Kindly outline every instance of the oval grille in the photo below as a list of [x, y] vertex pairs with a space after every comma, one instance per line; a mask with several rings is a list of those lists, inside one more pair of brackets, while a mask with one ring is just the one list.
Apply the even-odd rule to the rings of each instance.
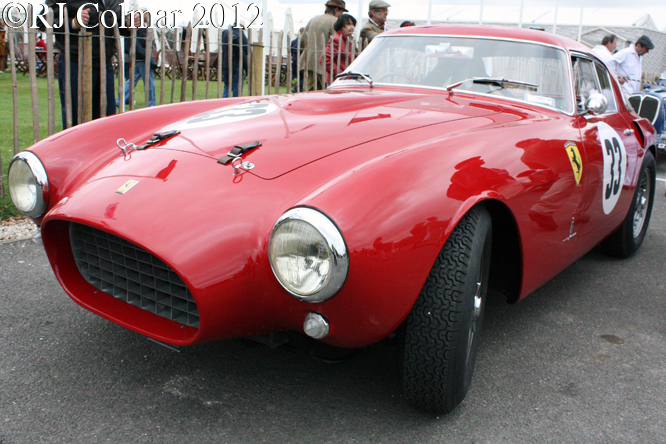
[[86, 281], [99, 290], [118, 299], [178, 323], [198, 328], [199, 324], [198, 310], [194, 299], [184, 282], [174, 271], [155, 256], [135, 245], [118, 237], [97, 229], [82, 224], [70, 223], [70, 240], [77, 268]]

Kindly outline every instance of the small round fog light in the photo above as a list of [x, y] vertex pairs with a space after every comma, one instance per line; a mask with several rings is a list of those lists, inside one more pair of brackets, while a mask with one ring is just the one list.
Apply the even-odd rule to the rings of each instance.
[[310, 312], [306, 317], [304, 321], [304, 332], [309, 336], [315, 339], [323, 339], [328, 335], [329, 331], [329, 326], [328, 322], [325, 317], [317, 313]]

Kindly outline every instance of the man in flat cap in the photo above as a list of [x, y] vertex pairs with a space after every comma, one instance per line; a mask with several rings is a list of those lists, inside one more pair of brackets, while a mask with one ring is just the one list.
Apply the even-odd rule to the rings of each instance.
[[613, 55], [607, 63], [607, 66], [616, 73], [624, 91], [629, 95], [640, 91], [641, 87], [642, 68], [641, 64], [643, 55], [647, 54], [654, 46], [648, 36], [643, 35], [633, 44], [626, 48], [619, 51]]
[[385, 31], [385, 23], [387, 19], [388, 9], [391, 5], [383, 0], [372, 0], [369, 4], [369, 21], [361, 28], [360, 35], [361, 42], [365, 42], [366, 38], [369, 44], [375, 36]]
[[[348, 12], [346, 8], [346, 4], [344, 0], [328, 0], [325, 4], [326, 8], [324, 14], [312, 18], [306, 26], [301, 40], [299, 46], [304, 51], [301, 60], [301, 78], [305, 80], [305, 91], [319, 90], [324, 88], [324, 84], [323, 77], [326, 70], [321, 54], [325, 49], [330, 37], [335, 34], [334, 25], [337, 20], [344, 12]], [[317, 50], [315, 53], [315, 46]]]

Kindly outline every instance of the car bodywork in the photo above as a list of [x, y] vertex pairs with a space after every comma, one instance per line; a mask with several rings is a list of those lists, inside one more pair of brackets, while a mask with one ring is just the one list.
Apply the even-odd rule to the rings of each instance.
[[[616, 231], [624, 223], [632, 203], [643, 159], [655, 146], [655, 128], [626, 107], [616, 80], [610, 75], [607, 87], [615, 109], [601, 114], [575, 108], [585, 101], [577, 86], [576, 62], [598, 63], [583, 45], [542, 32], [491, 27], [433, 26], [383, 33], [349, 70], [365, 64], [375, 51], [400, 39], [451, 39], [481, 41], [497, 46], [523, 44], [554, 53], [565, 65], [557, 74], [564, 92], [559, 109], [552, 98], [529, 91], [519, 98], [496, 95], [494, 86], [484, 93], [454, 86], [413, 85], [408, 82], [341, 78], [324, 92], [189, 102], [116, 115], [61, 132], [29, 148], [43, 164], [48, 180], [44, 215], [36, 217], [51, 266], [64, 289], [78, 304], [120, 325], [157, 340], [176, 345], [302, 330], [307, 317], [313, 313], [325, 318], [329, 329], [320, 340], [334, 346], [355, 348], [370, 345], [394, 333], [411, 311], [441, 250], [458, 224], [471, 209], [482, 204], [491, 216], [493, 231], [489, 286], [513, 303], [525, 297]], [[270, 237], [280, 217], [294, 208], [315, 209], [331, 221], [342, 235], [348, 266], [343, 284], [334, 296], [316, 303], [294, 297], [279, 283], [269, 260]], [[146, 258], [152, 296], [113, 296], [118, 289], [141, 293], [144, 282], [130, 282], [124, 263]], [[436, 44], [431, 53], [451, 58], [450, 47]], [[155, 134], [167, 134], [149, 146], [141, 147]], [[236, 146], [245, 147], [238, 158], [228, 155]], [[456, 49], [456, 57], [472, 57], [463, 49]]]

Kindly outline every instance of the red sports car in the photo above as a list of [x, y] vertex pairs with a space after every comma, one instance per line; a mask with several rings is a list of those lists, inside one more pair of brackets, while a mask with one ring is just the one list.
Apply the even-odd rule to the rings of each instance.
[[519, 301], [597, 245], [626, 258], [640, 247], [648, 227], [655, 189], [655, 129], [630, 109], [613, 74], [582, 45], [546, 32], [485, 26], [431, 26], [405, 28], [381, 34], [325, 92], [190, 102], [145, 109], [93, 121], [52, 136], [13, 158], [8, 183], [16, 207], [40, 224], [44, 246], [56, 276], [67, 293], [80, 305], [118, 324], [159, 341], [180, 346], [229, 338], [258, 337], [277, 343], [300, 332], [326, 344], [343, 348], [360, 348], [391, 337], [398, 344], [404, 396], [419, 409], [447, 413], [463, 400], [472, 377], [487, 292], [502, 293], [510, 303]]

